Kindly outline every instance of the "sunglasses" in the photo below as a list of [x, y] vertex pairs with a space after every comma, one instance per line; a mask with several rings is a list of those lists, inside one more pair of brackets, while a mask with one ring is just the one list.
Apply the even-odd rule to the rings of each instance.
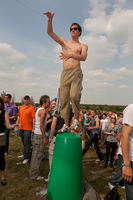
[[75, 28], [70, 28], [70, 31], [75, 30], [79, 30], [79, 28], [77, 27], [73, 27]]
[[117, 118], [112, 118], [111, 116], [111, 119], [115, 119]]

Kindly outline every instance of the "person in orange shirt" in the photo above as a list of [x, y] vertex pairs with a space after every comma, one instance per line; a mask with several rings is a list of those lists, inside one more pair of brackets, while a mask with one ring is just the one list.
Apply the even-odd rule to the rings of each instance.
[[34, 107], [30, 104], [30, 98], [27, 94], [23, 99], [24, 103], [20, 108], [18, 114], [17, 123], [19, 126], [19, 133], [24, 147], [24, 151], [23, 155], [17, 157], [20, 158], [24, 158], [22, 164], [24, 164], [28, 163], [29, 159], [31, 144], [31, 135], [32, 131], [34, 134], [35, 118], [35, 112], [36, 112]]

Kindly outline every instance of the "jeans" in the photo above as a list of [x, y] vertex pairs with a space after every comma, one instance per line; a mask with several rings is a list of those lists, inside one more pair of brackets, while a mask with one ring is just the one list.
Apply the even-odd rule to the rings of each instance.
[[[126, 195], [127, 200], [132, 200], [133, 198], [133, 179], [131, 183], [129, 183], [125, 181], [125, 185]], [[129, 162], [131, 163], [132, 172], [133, 170], [133, 162]]]
[[117, 142], [112, 143], [114, 142], [110, 142], [106, 141], [106, 151], [105, 164], [108, 165], [109, 158], [110, 154], [110, 150], [112, 149], [111, 154], [110, 164], [113, 164], [114, 158], [115, 153], [117, 148]]
[[29, 159], [31, 144], [31, 131], [27, 130], [19, 130], [20, 135], [24, 148], [24, 154], [23, 152], [24, 156], [24, 159]]
[[119, 181], [119, 185], [121, 186], [124, 186], [124, 179], [122, 179], [122, 167], [123, 159], [122, 155], [118, 155], [118, 159], [119, 169], [118, 171], [110, 181], [110, 182], [114, 187]]
[[5, 152], [8, 152], [9, 145], [9, 141], [10, 129], [7, 129], [6, 127], [5, 132], [5, 137], [6, 141]]
[[94, 145], [97, 155], [100, 161], [101, 160], [102, 162], [103, 158], [103, 157], [100, 150], [98, 143], [98, 134], [94, 134], [90, 133], [90, 139], [86, 142], [85, 147], [83, 150], [82, 156], [84, 156], [84, 155], [90, 147], [92, 144], [93, 142], [94, 144]]

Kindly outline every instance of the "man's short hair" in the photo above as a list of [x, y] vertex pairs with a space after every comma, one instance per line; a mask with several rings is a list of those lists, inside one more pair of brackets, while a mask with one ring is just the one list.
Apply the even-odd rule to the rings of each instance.
[[40, 105], [44, 105], [42, 104], [47, 102], [47, 99], [49, 99], [49, 96], [48, 95], [44, 95], [40, 97]]
[[13, 97], [11, 96], [13, 95], [9, 94], [4, 95], [6, 96], [10, 99]]
[[82, 32], [82, 28], [81, 27], [78, 23], [75, 22], [71, 24], [70, 28], [70, 30], [73, 25], [77, 25], [78, 27], [78, 29], [80, 33], [79, 37], [80, 35], [81, 37]]
[[91, 111], [95, 111], [93, 112], [97, 113], [96, 109], [91, 109]]
[[25, 95], [24, 98], [25, 100], [29, 100], [31, 98], [27, 95]]

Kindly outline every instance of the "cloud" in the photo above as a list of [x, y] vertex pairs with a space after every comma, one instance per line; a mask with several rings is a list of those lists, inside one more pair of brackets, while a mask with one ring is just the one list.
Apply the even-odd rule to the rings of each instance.
[[112, 69], [112, 73], [123, 77], [123, 78], [126, 77], [130, 77], [128, 76], [133, 77], [133, 70], [131, 69], [129, 69], [125, 67], [121, 67], [121, 68]]
[[125, 57], [132, 59], [133, 59], [133, 55], [132, 57], [133, 53], [133, 37], [129, 39], [128, 39], [127, 43], [123, 44], [121, 47], [121, 51], [120, 58], [127, 58]]
[[82, 37], [82, 40], [86, 42], [83, 43], [86, 43], [88, 46], [88, 50], [87, 63], [87, 67], [96, 67], [100, 65], [103, 65], [113, 60], [118, 51], [117, 49], [117, 45], [108, 40], [106, 36], [102, 36], [98, 35], [100, 36], [86, 36]]
[[41, 73], [41, 71], [33, 67], [27, 67], [29, 68], [25, 68], [22, 73], [22, 78], [25, 79], [31, 79], [38, 80]]
[[106, 31], [110, 40], [112, 40], [114, 42], [127, 42], [130, 37], [131, 39], [133, 32], [132, 26], [133, 16], [133, 10], [116, 9], [111, 13], [111, 14], [109, 18], [108, 17], [107, 31]]
[[126, 1], [122, 0], [118, 1], [117, 4], [115, 4], [107, 3], [107, 1], [103, 0], [90, 0], [90, 5], [91, 9], [89, 12], [89, 17], [85, 19], [83, 24], [84, 28], [88, 34], [80, 38], [84, 41], [84, 43], [88, 44], [88, 55], [87, 64], [89, 67], [93, 67], [100, 66], [106, 64], [107, 64], [113, 60], [116, 56], [120, 59], [127, 58], [133, 59], [132, 54], [133, 56], [133, 31], [132, 27], [133, 17], [133, 10], [129, 9], [123, 9], [122, 7]]
[[11, 46], [11, 45], [4, 43], [0, 43], [0, 69], [10, 69], [10, 67], [11, 67], [24, 64], [27, 60], [27, 56], [17, 50], [14, 50]]
[[[102, 69], [84, 70], [83, 71], [84, 76], [83, 79], [83, 84], [85, 89], [87, 88], [96, 89], [100, 91], [103, 89], [108, 88], [125, 88], [125, 84], [122, 84], [124, 80], [126, 80], [130, 78], [128, 77], [133, 77], [133, 70], [125, 67], [119, 67], [121, 68], [116, 68], [112, 69], [108, 68]], [[126, 87], [130, 87], [127, 82]], [[120, 84], [121, 82], [121, 86], [119, 86]]]
[[127, 85], [119, 85], [119, 88], [122, 89], [129, 88], [129, 86]]

